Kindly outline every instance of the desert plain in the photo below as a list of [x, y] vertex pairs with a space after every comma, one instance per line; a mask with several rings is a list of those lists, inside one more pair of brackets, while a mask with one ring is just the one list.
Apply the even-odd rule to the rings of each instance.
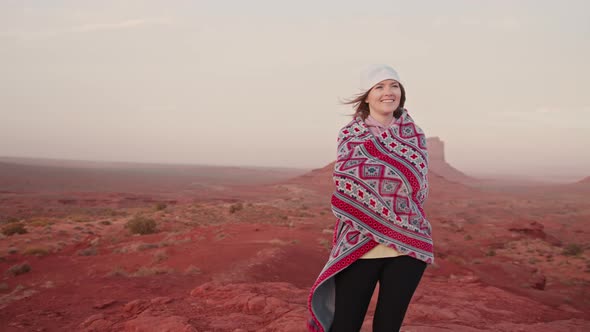
[[[306, 331], [308, 291], [328, 257], [335, 220], [330, 208], [332, 164], [312, 170], [209, 166], [114, 163], [15, 158], [0, 158], [0, 330], [8, 332], [25, 331], [230, 331]], [[433, 227], [436, 262], [429, 266], [409, 308], [402, 332], [480, 331], [567, 332], [590, 331], [590, 177], [569, 183], [523, 183], [471, 178], [444, 160], [444, 146], [436, 139], [430, 139], [431, 151], [430, 192], [425, 211]], [[362, 331], [371, 331], [374, 297]]]

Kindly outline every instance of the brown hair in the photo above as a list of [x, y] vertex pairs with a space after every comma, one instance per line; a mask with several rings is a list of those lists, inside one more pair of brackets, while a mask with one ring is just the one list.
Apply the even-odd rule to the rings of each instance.
[[[352, 105], [356, 112], [352, 115], [354, 118], [359, 117], [364, 121], [369, 115], [370, 111], [368, 103], [365, 102], [372, 88], [367, 91], [352, 98], [343, 102], [343, 104]], [[399, 83], [401, 91], [400, 103], [398, 107], [394, 112], [394, 117], [398, 119], [402, 112], [406, 99], [405, 89], [401, 83]]]

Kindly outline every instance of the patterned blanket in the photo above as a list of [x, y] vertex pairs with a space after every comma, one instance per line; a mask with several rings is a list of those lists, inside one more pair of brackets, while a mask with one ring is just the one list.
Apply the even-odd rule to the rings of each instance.
[[311, 316], [308, 326], [310, 331], [328, 331], [332, 323], [334, 312], [335, 289], [334, 276], [380, 243], [386, 245], [401, 253], [429, 263], [433, 262], [433, 245], [431, 233], [431, 226], [424, 213], [423, 206], [428, 194], [428, 159], [425, 134], [414, 122], [405, 109], [402, 114], [388, 130], [377, 136], [373, 135], [362, 119], [356, 118], [340, 130], [338, 138], [338, 150], [333, 176], [335, 190], [332, 196], [332, 210], [337, 219], [334, 231], [333, 244], [329, 259], [311, 289], [308, 305]]

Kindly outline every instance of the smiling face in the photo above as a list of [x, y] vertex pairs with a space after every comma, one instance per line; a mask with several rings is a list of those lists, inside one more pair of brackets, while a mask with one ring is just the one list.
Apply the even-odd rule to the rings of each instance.
[[377, 118], [388, 118], [392, 116], [394, 111], [400, 106], [402, 92], [400, 84], [396, 81], [391, 79], [387, 79], [376, 84], [370, 91], [365, 101], [368, 105], [370, 114]]

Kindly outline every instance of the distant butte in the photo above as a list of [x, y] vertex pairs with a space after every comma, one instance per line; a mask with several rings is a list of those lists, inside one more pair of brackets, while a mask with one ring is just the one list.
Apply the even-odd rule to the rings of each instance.
[[430, 170], [448, 180], [453, 182], [464, 183], [472, 183], [478, 180], [466, 175], [446, 162], [445, 157], [445, 151], [444, 142], [438, 137], [427, 138], [427, 146], [429, 157], [429, 162]]
[[[432, 137], [427, 139], [428, 150], [429, 154], [429, 178], [431, 190], [431, 194], [437, 196], [441, 195], [446, 197], [459, 196], [467, 194], [473, 190], [463, 184], [477, 183], [477, 179], [469, 177], [446, 162], [444, 155], [444, 142], [437, 137]], [[321, 190], [329, 191], [333, 190], [332, 174], [334, 169], [335, 161], [323, 167], [313, 170], [290, 181], [296, 183]]]

